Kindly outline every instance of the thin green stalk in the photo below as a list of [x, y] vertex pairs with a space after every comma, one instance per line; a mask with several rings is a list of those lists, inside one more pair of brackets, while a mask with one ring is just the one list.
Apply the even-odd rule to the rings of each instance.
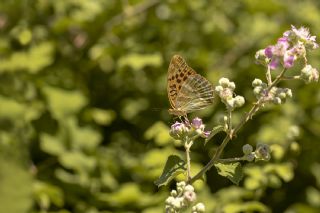
[[226, 163], [238, 162], [239, 161], [246, 160], [242, 157], [236, 157], [234, 158], [220, 159], [217, 160], [217, 162]]
[[270, 66], [268, 66], [266, 74], [266, 76], [268, 84], [269, 86], [272, 82], [272, 80]]
[[187, 168], [187, 182], [190, 181], [191, 177], [191, 172], [190, 157], [190, 149], [192, 145], [193, 141], [188, 141], [188, 139], [185, 143], [186, 156]]

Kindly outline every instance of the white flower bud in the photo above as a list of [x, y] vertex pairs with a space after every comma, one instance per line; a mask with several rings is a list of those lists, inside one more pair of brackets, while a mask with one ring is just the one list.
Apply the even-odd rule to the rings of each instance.
[[262, 81], [262, 80], [256, 78], [256, 79], [253, 80], [252, 85], [254, 87], [261, 86], [263, 82]]
[[172, 190], [170, 194], [172, 195], [170, 196], [176, 197], [177, 195], [177, 191], [176, 190]]
[[166, 199], [165, 203], [168, 205], [172, 205], [172, 204], [175, 199], [174, 197], [170, 196]]
[[251, 153], [246, 155], [245, 154], [244, 159], [247, 160], [248, 162], [252, 162], [255, 158], [255, 154], [253, 153]]
[[205, 212], [205, 205], [202, 203], [198, 203], [195, 205], [197, 212], [202, 213], [200, 212]]
[[281, 99], [285, 99], [286, 97], [286, 93], [283, 91], [281, 91], [278, 95], [279, 98]]
[[234, 103], [236, 107], [240, 107], [244, 105], [245, 101], [244, 97], [240, 96], [236, 96], [234, 99]]
[[300, 78], [304, 80], [306, 83], [317, 82], [319, 78], [319, 74], [318, 70], [314, 68], [310, 65], [306, 65], [301, 71]]
[[228, 86], [228, 88], [232, 89], [233, 91], [236, 87], [236, 86], [234, 82], [230, 82]]
[[177, 183], [177, 187], [181, 187], [184, 188], [186, 184], [185, 181], [181, 181]]
[[253, 91], [253, 93], [257, 96], [259, 96], [263, 90], [264, 89], [260, 86], [256, 86]]
[[215, 89], [216, 92], [219, 93], [222, 91], [223, 91], [223, 87], [219, 85], [220, 86], [216, 86]]
[[242, 148], [243, 153], [246, 155], [250, 154], [253, 150], [253, 147], [249, 144], [245, 144]]
[[219, 84], [223, 87], [225, 88], [228, 87], [230, 82], [228, 78], [222, 78], [219, 80]]
[[292, 98], [292, 90], [288, 88], [287, 87], [286, 92], [287, 97]]
[[172, 206], [177, 209], [180, 209], [183, 205], [183, 198], [179, 197], [180, 198], [175, 198], [172, 203]]
[[259, 49], [261, 50], [257, 51], [255, 55], [256, 63], [264, 65], [266, 65], [268, 61], [268, 57], [267, 59], [265, 52], [265, 49]]
[[193, 192], [194, 191], [194, 187], [193, 186], [188, 184], [189, 185], [185, 185], [187, 186], [183, 189], [186, 191], [190, 191]]
[[279, 97], [275, 97], [273, 100], [273, 103], [277, 105], [280, 105], [282, 102], [280, 98]]

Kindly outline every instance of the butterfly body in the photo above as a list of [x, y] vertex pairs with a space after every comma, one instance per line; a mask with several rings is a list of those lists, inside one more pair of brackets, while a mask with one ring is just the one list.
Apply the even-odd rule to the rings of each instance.
[[178, 116], [185, 116], [189, 113], [198, 110], [202, 109], [213, 103], [214, 99], [214, 90], [212, 84], [206, 79], [202, 76], [196, 73], [192, 68], [188, 66], [184, 59], [178, 55], [174, 55], [171, 60], [168, 71], [167, 82], [167, 89], [169, 101], [170, 101], [171, 109], [169, 109], [169, 113]]

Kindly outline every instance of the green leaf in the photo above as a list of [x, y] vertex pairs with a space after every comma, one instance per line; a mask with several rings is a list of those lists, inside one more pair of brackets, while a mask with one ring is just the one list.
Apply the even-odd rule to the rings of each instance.
[[167, 184], [174, 178], [179, 174], [183, 173], [186, 169], [185, 166], [185, 162], [179, 157], [175, 155], [172, 155], [168, 157], [168, 158], [163, 171], [161, 175], [158, 180], [155, 181], [155, 184], [159, 187]]
[[223, 207], [223, 212], [233, 213], [244, 212], [270, 212], [267, 206], [257, 201], [251, 201], [247, 202], [233, 202], [228, 204]]
[[143, 54], [131, 53], [120, 58], [118, 64], [120, 68], [127, 66], [128, 66], [135, 70], [140, 70], [144, 68], [146, 66], [152, 66], [157, 67], [161, 66], [163, 62], [162, 57], [160, 53], [148, 54]]
[[60, 136], [61, 135], [54, 136], [48, 135], [50, 134], [42, 133], [44, 134], [40, 134], [40, 142], [41, 140], [40, 146], [42, 150], [52, 155], [57, 155], [55, 156], [61, 155], [65, 152], [65, 148]]
[[94, 152], [102, 140], [102, 136], [101, 135], [98, 131], [93, 128], [89, 126], [80, 126], [75, 118], [71, 117], [68, 119], [66, 119], [66, 127], [71, 140], [72, 140], [72, 147], [77, 150], [79, 149], [84, 150], [90, 152]]
[[206, 145], [208, 141], [212, 138], [218, 133], [224, 131], [224, 127], [223, 125], [219, 125], [215, 127], [214, 127], [211, 132], [209, 136], [205, 141], [205, 145]]
[[148, 128], [144, 135], [144, 136], [147, 140], [151, 140], [153, 139], [157, 145], [162, 146], [166, 145], [167, 144], [172, 143], [172, 139], [169, 134], [169, 129], [167, 125], [160, 121], [159, 121], [155, 123], [150, 127]]
[[11, 158], [0, 157], [0, 180], [1, 178], [0, 185], [0, 212], [17, 213], [24, 212], [28, 212], [33, 204], [32, 195], [32, 177], [30, 172], [26, 169], [19, 165], [20, 164]]
[[108, 126], [109, 125], [115, 120], [116, 116], [117, 116], [115, 111], [113, 110], [107, 110], [96, 108], [92, 108], [88, 110], [87, 110], [85, 114], [87, 120], [92, 120], [97, 123], [97, 124], [102, 125]]
[[53, 63], [53, 59], [54, 47], [53, 43], [49, 42], [44, 42], [42, 43], [41, 43], [36, 46], [31, 47], [28, 51], [23, 51], [15, 52], [10, 56], [6, 58], [2, 58], [0, 61], [0, 73], [3, 72], [16, 72], [20, 70], [26, 70], [31, 73], [36, 73], [42, 70], [46, 67]]
[[64, 195], [62, 189], [57, 186], [51, 184], [46, 182], [39, 181], [35, 181], [34, 184], [33, 189], [34, 187], [34, 192], [33, 192], [38, 205], [48, 209], [49, 207], [50, 209], [51, 204], [53, 204], [59, 207], [62, 207], [64, 203]]
[[66, 116], [78, 113], [87, 103], [88, 101], [86, 97], [79, 91], [71, 91], [62, 89], [55, 87], [50, 87], [48, 86], [42, 89], [48, 101], [50, 111], [51, 111], [55, 118], [63, 118], [64, 120], [65, 116]]
[[217, 168], [219, 176], [220, 175], [226, 177], [233, 182], [233, 183], [238, 185], [240, 181], [243, 177], [243, 172], [241, 166], [242, 165], [238, 162], [234, 163], [216, 163], [215, 166]]
[[74, 152], [69, 152], [59, 156], [59, 162], [65, 167], [69, 169], [73, 169], [77, 171], [91, 171], [95, 168], [96, 164], [96, 160], [94, 157], [88, 156], [80, 152], [72, 151]]

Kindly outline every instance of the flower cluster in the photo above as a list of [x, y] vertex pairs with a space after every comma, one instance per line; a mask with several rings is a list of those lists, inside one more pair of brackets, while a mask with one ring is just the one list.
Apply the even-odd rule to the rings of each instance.
[[[174, 213], [176, 212], [180, 212], [180, 210], [185, 209], [191, 205], [196, 199], [196, 195], [194, 191], [194, 187], [191, 185], [187, 184], [183, 181], [177, 183], [177, 190], [172, 190], [169, 197], [166, 200], [166, 207], [165, 205], [166, 212]], [[198, 203], [192, 207], [192, 213], [198, 213], [203, 212], [205, 211], [205, 207], [203, 203]]]
[[254, 79], [253, 83], [252, 81], [252, 87], [253, 85], [254, 89], [253, 91], [257, 99], [263, 98], [263, 102], [266, 103], [271, 103], [280, 104], [285, 102], [287, 98], [291, 98], [292, 97], [292, 93], [291, 89], [287, 88], [272, 87], [268, 92], [268, 88], [267, 84], [262, 82], [262, 80], [258, 79]]
[[256, 53], [256, 61], [261, 64], [267, 66], [271, 69], [275, 69], [281, 66], [285, 68], [291, 68], [296, 60], [301, 58], [307, 61], [306, 56], [306, 51], [311, 50], [318, 48], [320, 46], [316, 42], [316, 36], [311, 36], [308, 29], [303, 27], [298, 29], [294, 26], [291, 26], [291, 30], [284, 32], [283, 37], [279, 38], [276, 44], [267, 47], [267, 48], [260, 50]]
[[193, 137], [200, 136], [204, 138], [206, 138], [210, 135], [210, 131], [205, 131], [205, 126], [200, 118], [197, 117], [192, 120], [191, 124], [188, 122], [177, 122], [172, 125], [169, 133], [171, 137], [172, 137], [177, 140], [183, 140], [187, 137], [191, 138]]
[[300, 75], [300, 79], [304, 80], [306, 83], [317, 82], [319, 78], [319, 74], [318, 70], [312, 67], [311, 65], [307, 64], [301, 71]]
[[244, 159], [242, 160], [246, 160], [250, 162], [256, 159], [256, 161], [260, 160], [264, 160], [268, 161], [271, 158], [270, 153], [270, 149], [268, 145], [264, 144], [258, 144], [255, 151], [253, 151], [253, 147], [251, 145], [247, 144], [245, 144], [242, 148], [244, 155], [242, 158]]
[[238, 95], [234, 97], [235, 83], [228, 80], [230, 79], [226, 78], [221, 78], [219, 81], [219, 85], [215, 87], [215, 90], [216, 92], [219, 96], [221, 100], [226, 106], [229, 111], [233, 111], [236, 108], [243, 106], [245, 102], [245, 99], [241, 96]]

